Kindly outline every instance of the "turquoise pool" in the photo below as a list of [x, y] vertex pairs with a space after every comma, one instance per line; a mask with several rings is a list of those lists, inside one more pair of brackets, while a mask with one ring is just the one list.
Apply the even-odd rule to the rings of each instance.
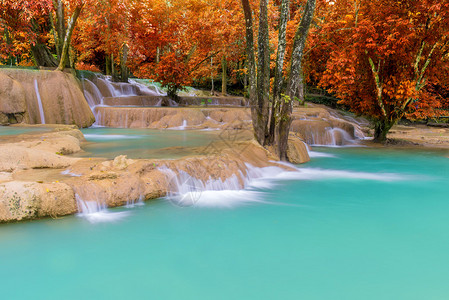
[[250, 203], [243, 201], [227, 208], [209, 206], [179, 207], [161, 199], [128, 209], [111, 209], [110, 213], [125, 212], [129, 215], [112, 222], [92, 223], [76, 215], [56, 220], [44, 220], [14, 224], [0, 225], [0, 279], [3, 299], [301, 299], [396, 300], [449, 299], [449, 159], [444, 151], [418, 151], [353, 148], [335, 149], [317, 148], [312, 162], [301, 166], [296, 175], [279, 176], [269, 180], [272, 188], [264, 189], [260, 183], [240, 195], [258, 200]]
[[[77, 153], [76, 156], [87, 157], [100, 157], [113, 158], [119, 155], [126, 155], [130, 158], [164, 158], [168, 157], [172, 158], [182, 156], [186, 147], [205, 147], [211, 142], [219, 139], [219, 135], [214, 131], [186, 130], [168, 130], [146, 129], [127, 129], [100, 127], [96, 128], [81, 129], [87, 141], [82, 147], [85, 153]], [[160, 151], [163, 148], [174, 148]]]
[[40, 127], [26, 127], [4, 126], [0, 126], [0, 136], [6, 136], [23, 134], [28, 133], [33, 133], [50, 131], [51, 129], [52, 128]]

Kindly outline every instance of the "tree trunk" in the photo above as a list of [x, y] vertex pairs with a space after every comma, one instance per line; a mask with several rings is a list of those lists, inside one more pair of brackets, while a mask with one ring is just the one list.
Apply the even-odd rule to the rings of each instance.
[[227, 61], [225, 56], [223, 54], [222, 61], [222, 96], [226, 96], [227, 92]]
[[283, 70], [285, 53], [286, 45], [286, 29], [289, 16], [289, 12], [290, 0], [282, 0], [280, 17], [279, 24], [278, 46], [276, 63], [275, 76], [273, 88], [273, 92], [272, 101], [269, 132], [267, 143], [271, 145], [274, 143], [276, 130], [275, 130], [278, 123], [278, 117], [280, 105], [282, 85], [283, 85], [283, 78], [282, 74]]
[[62, 1], [63, 0], [53, 0], [53, 3], [56, 10], [56, 24], [57, 38], [55, 41], [55, 45], [57, 49], [57, 52], [59, 61], [60, 61], [62, 57], [62, 53], [64, 44], [64, 40], [66, 35], [65, 20], [65, 16], [64, 5]]
[[124, 43], [121, 50], [120, 62], [121, 74], [121, 81], [124, 82], [128, 82], [128, 76], [129, 78], [128, 72], [128, 68], [126, 65], [128, 57], [128, 53], [129, 49], [128, 45], [125, 43]]
[[72, 16], [69, 22], [66, 34], [64, 40], [63, 48], [62, 49], [61, 54], [61, 58], [57, 70], [62, 71], [63, 71], [66, 65], [68, 57], [68, 53], [71, 40], [71, 36], [72, 36], [75, 25], [83, 6], [82, 5], [76, 7]]
[[57, 61], [53, 56], [47, 46], [43, 44], [35, 44], [35, 45], [31, 47], [32, 54], [35, 62], [37, 66], [50, 67], [55, 67], [59, 66]]
[[257, 128], [256, 135], [258, 140], [261, 145], [266, 145], [266, 138], [268, 134], [268, 130], [269, 102], [270, 80], [270, 56], [269, 41], [268, 18], [268, 0], [261, 0], [260, 3], [259, 28], [258, 47], [258, 58], [257, 81]]
[[260, 125], [257, 121], [258, 117], [257, 110], [257, 97], [256, 92], [257, 86], [256, 71], [255, 66], [254, 43], [253, 22], [252, 15], [252, 11], [248, 0], [242, 0], [242, 4], [244, 12], [245, 20], [246, 45], [247, 63], [247, 69], [249, 85], [248, 88], [249, 104], [251, 108], [251, 112], [255, 136], [259, 143], [260, 143], [258, 132], [260, 132], [260, 129], [256, 128]]
[[299, 94], [299, 89], [302, 82], [302, 58], [309, 29], [314, 15], [316, 0], [308, 0], [300, 23], [295, 35], [290, 70], [290, 74], [287, 91], [290, 99], [286, 98], [282, 101], [282, 105], [278, 133], [278, 151], [281, 160], [288, 160], [287, 155], [288, 139], [291, 122], [291, 116], [294, 98]]
[[214, 84], [213, 69], [213, 57], [211, 57], [210, 65], [211, 69], [211, 95], [213, 96], [215, 93], [214, 88]]
[[111, 71], [112, 79], [114, 82], [118, 81], [118, 77], [117, 72], [115, 66], [114, 54], [112, 52], [111, 57]]
[[105, 75], [109, 76], [110, 74], [111, 76], [111, 66], [110, 57], [111, 56], [107, 55], [105, 57]]
[[374, 133], [374, 137], [373, 141], [379, 143], [383, 143], [387, 140], [387, 135], [389, 131], [395, 123], [396, 122], [389, 121], [384, 119], [382, 120], [377, 120], [374, 125], [375, 132]]

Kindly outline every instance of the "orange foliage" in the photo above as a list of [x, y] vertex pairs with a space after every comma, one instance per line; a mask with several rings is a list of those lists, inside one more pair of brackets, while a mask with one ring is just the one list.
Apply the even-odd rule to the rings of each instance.
[[308, 60], [309, 65], [309, 80], [317, 82], [342, 99], [340, 102], [350, 107], [354, 112], [389, 122], [394, 122], [404, 116], [411, 119], [420, 119], [441, 114], [442, 98], [437, 96], [432, 90], [433, 86], [443, 85], [447, 78], [444, 74], [448, 71], [449, 63], [443, 58], [449, 49], [449, 1], [428, 0], [424, 1], [390, 1], [386, 0], [364, 1], [342, 0], [328, 4], [321, 13], [321, 25], [311, 32], [312, 39], [315, 43]]

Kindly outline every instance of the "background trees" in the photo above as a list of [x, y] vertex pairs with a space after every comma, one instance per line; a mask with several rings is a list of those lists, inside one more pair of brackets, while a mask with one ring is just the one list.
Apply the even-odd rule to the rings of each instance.
[[[126, 81], [130, 72], [136, 76], [155, 79], [167, 87], [170, 95], [175, 98], [178, 90], [189, 84], [209, 86], [219, 80], [223, 94], [227, 94], [230, 84], [245, 89], [254, 108], [253, 115], [257, 138], [263, 145], [277, 144], [285, 148], [286, 137], [281, 134], [290, 125], [289, 114], [294, 99], [304, 100], [303, 77], [310, 85], [322, 87], [340, 99], [341, 103], [356, 113], [368, 116], [374, 121], [376, 140], [382, 141], [393, 124], [402, 118], [417, 119], [437, 116], [443, 113], [441, 109], [448, 108], [449, 80], [449, 32], [449, 0], [399, 1], [375, 0], [341, 0], [337, 1], [317, 0], [315, 18], [310, 18], [304, 13], [313, 1], [299, 0], [232, 0], [228, 1], [208, 0], [23, 0], [0, 0], [0, 64], [17, 65], [34, 65], [61, 69], [69, 66], [92, 70], [100, 70], [118, 80]], [[305, 39], [307, 35], [305, 23], [310, 23], [310, 33], [307, 44]], [[220, 89], [215, 83], [212, 89]]]
[[320, 85], [337, 95], [345, 105], [355, 112], [373, 118], [375, 127], [375, 140], [384, 141], [389, 130], [397, 121], [404, 117], [416, 119], [439, 115], [443, 99], [435, 90], [435, 86], [442, 86], [447, 80], [446, 74], [448, 65], [449, 37], [449, 1], [389, 1], [379, 0], [371, 1], [338, 1], [329, 7], [329, 11], [320, 33], [322, 46], [329, 54], [328, 59], [318, 75]]

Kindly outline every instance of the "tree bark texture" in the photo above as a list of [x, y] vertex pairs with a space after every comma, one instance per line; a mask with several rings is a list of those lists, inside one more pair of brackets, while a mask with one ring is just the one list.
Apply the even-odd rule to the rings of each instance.
[[374, 142], [382, 143], [386, 141], [387, 135], [389, 131], [395, 123], [395, 122], [384, 119], [380, 120], [377, 120], [374, 125], [374, 131], [375, 129], [374, 136]]
[[258, 114], [257, 107], [257, 97], [256, 93], [257, 87], [257, 82], [255, 65], [254, 44], [254, 37], [253, 26], [252, 11], [248, 0], [242, 0], [242, 4], [244, 12], [245, 20], [246, 46], [247, 62], [248, 84], [249, 104], [251, 108], [251, 113], [253, 122], [253, 126], [255, 131], [255, 137], [260, 144], [259, 135], [257, 134], [260, 130], [255, 129], [259, 124], [257, 121]]
[[273, 144], [275, 139], [276, 130], [275, 130], [278, 123], [278, 118], [281, 98], [281, 94], [283, 82], [283, 70], [285, 54], [286, 46], [286, 31], [287, 23], [289, 18], [289, 14], [290, 0], [282, 0], [280, 17], [279, 24], [278, 45], [276, 62], [275, 75], [273, 90], [271, 110], [270, 122], [268, 138], [268, 144]]
[[65, 36], [63, 46], [61, 53], [61, 58], [57, 70], [62, 71], [66, 65], [68, 59], [68, 55], [71, 39], [76, 23], [77, 20], [82, 9], [82, 6], [77, 6], [74, 11], [68, 24], [67, 30]]
[[300, 86], [302, 83], [302, 61], [306, 40], [316, 7], [316, 0], [308, 0], [298, 28], [295, 34], [290, 69], [290, 75], [287, 87], [287, 92], [290, 99], [286, 98], [282, 103], [280, 118], [278, 129], [278, 147], [279, 155], [281, 160], [288, 160], [287, 155], [288, 139], [291, 122], [292, 121], [291, 117], [294, 99], [299, 93]]
[[266, 138], [268, 134], [267, 125], [268, 125], [269, 107], [270, 77], [270, 55], [269, 42], [268, 19], [268, 0], [260, 0], [259, 30], [258, 45], [258, 57], [257, 80], [257, 120], [256, 135], [257, 139], [261, 145], [266, 145]]
[[129, 48], [127, 44], [125, 42], [122, 46], [121, 51], [120, 61], [121, 79], [122, 82], [128, 82], [129, 75], [128, 72], [128, 68], [126, 65], [128, 57]]
[[227, 61], [225, 55], [223, 55], [222, 60], [222, 95], [225, 96], [226, 96], [227, 92]]
[[46, 45], [42, 44], [35, 44], [35, 45], [31, 47], [32, 54], [36, 64], [39, 66], [48, 67], [57, 67], [58, 63]]

